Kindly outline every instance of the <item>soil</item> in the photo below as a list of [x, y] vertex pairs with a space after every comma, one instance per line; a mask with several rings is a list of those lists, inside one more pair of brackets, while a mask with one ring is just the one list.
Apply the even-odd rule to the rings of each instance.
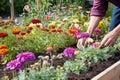
[[[87, 72], [79, 74], [79, 75], [72, 73], [68, 73], [67, 77], [68, 75], [68, 80], [89, 80], [104, 70], [119, 60], [120, 60], [120, 52], [118, 49], [115, 53], [115, 56], [110, 57], [107, 61], [101, 61], [94, 63], [93, 63], [89, 66], [89, 70]], [[0, 78], [4, 76], [4, 75], [8, 75], [10, 79], [11, 77], [12, 79], [12, 71], [9, 70], [5, 71], [4, 72], [5, 66], [6, 65], [1, 65], [0, 63]], [[61, 59], [55, 59], [53, 65], [53, 66], [57, 67], [55, 66], [60, 65], [62, 66], [67, 59], [68, 58], [64, 57]], [[38, 61], [37, 60], [33, 61], [27, 62], [27, 64], [32, 64]], [[24, 67], [26, 67], [25, 65]]]

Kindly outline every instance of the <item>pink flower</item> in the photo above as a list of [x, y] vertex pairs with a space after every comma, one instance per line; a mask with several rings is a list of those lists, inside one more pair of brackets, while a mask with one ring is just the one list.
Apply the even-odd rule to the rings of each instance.
[[75, 55], [75, 53], [74, 53], [76, 50], [76, 48], [73, 48], [69, 47], [65, 49], [63, 53], [64, 53], [66, 57], [74, 57]]
[[25, 5], [24, 7], [24, 11], [25, 9], [28, 13], [30, 10], [30, 9], [29, 5]]
[[16, 59], [14, 60], [13, 60], [7, 63], [6, 68], [7, 69], [12, 69], [17, 70], [21, 69], [23, 64]]
[[25, 52], [18, 54], [16, 57], [18, 61], [23, 62], [36, 59], [35, 55], [33, 54], [35, 53], [29, 52]]

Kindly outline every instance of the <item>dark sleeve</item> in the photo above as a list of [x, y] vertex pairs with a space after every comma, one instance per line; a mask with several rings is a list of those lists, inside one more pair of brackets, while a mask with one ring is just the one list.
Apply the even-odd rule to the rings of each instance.
[[104, 0], [94, 0], [93, 6], [91, 10], [91, 16], [100, 16], [101, 17], [105, 16], [106, 12], [108, 8], [108, 1]]

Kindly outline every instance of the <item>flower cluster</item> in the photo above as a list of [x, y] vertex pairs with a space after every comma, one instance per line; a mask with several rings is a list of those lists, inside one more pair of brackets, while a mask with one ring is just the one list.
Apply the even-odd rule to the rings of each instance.
[[63, 52], [66, 57], [74, 57], [75, 55], [75, 53], [74, 53], [76, 50], [76, 48], [69, 47], [65, 49], [64, 52]]
[[8, 33], [4, 32], [0, 32], [0, 38], [3, 38], [8, 36]]
[[13, 69], [18, 70], [22, 68], [23, 62], [31, 60], [34, 60], [36, 58], [34, 54], [35, 53], [29, 52], [24, 52], [19, 54], [15, 57], [18, 58], [7, 63], [6, 68], [9, 69]]

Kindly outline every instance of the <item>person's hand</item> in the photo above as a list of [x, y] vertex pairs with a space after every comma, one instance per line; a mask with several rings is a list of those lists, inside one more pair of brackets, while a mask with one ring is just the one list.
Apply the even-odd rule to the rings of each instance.
[[83, 46], [84, 46], [86, 42], [86, 38], [82, 38], [78, 40], [77, 45], [78, 50], [79, 49]]
[[118, 34], [116, 32], [112, 31], [110, 32], [106, 35], [105, 36], [101, 42], [99, 47], [101, 48], [109, 46], [114, 46], [114, 44], [115, 44], [118, 37]]

